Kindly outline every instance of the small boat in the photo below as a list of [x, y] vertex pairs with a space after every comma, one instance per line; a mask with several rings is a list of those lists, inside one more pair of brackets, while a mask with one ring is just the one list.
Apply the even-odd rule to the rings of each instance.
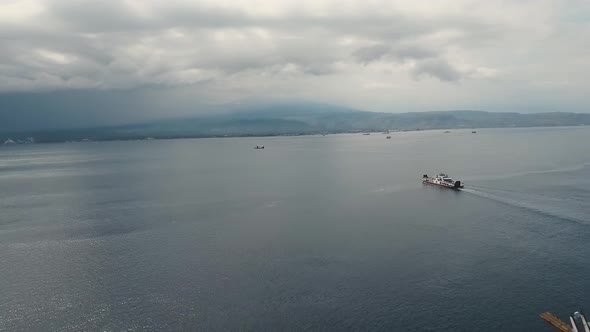
[[391, 136], [387, 136], [386, 139], [391, 139]]
[[450, 133], [450, 131], [446, 131], [443, 133]]
[[259, 146], [257, 145], [253, 148], [256, 149], [263, 149], [266, 147], [262, 146]]
[[455, 181], [447, 175], [443, 173], [440, 173], [432, 177], [430, 177], [426, 174], [423, 175], [422, 182], [424, 184], [434, 185], [451, 189], [459, 190], [465, 187], [460, 181]]
[[476, 134], [478, 132], [476, 131], [472, 131], [472, 134]]
[[367, 136], [371, 134], [369, 133], [363, 133], [363, 135]]

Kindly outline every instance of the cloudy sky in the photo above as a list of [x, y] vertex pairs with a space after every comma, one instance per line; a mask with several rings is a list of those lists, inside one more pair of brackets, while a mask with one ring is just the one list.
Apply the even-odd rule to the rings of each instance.
[[177, 0], [0, 0], [0, 99], [20, 100], [38, 95], [73, 103], [79, 93], [150, 100], [151, 111], [173, 113], [178, 109], [211, 110], [246, 102], [303, 100], [344, 105], [365, 110], [391, 112], [467, 109], [531, 112], [540, 111], [563, 111], [590, 112], [590, 2], [586, 0], [519, 0], [507, 1], [453, 0], [423, 1], [415, 0], [365, 1], [327, 0], [203, 0], [199, 1]]

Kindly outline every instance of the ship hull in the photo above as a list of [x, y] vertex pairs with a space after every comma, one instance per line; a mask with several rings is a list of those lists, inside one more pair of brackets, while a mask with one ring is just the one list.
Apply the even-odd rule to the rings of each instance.
[[436, 186], [449, 189], [456, 190], [460, 190], [464, 187], [463, 186], [457, 187], [451, 185], [441, 184], [433, 182], [427, 180], [423, 180], [422, 183], [424, 184]]

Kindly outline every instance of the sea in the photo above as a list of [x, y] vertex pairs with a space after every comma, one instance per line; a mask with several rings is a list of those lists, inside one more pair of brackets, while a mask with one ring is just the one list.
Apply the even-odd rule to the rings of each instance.
[[[553, 331], [538, 315], [548, 310], [565, 320], [576, 310], [590, 310], [590, 127], [556, 127], [464, 130], [393, 132], [388, 140], [383, 133], [285, 137], [192, 139], [16, 145], [0, 147], [0, 331], [327, 331]], [[422, 176], [441, 172], [464, 182], [465, 190], [455, 191], [421, 184]], [[265, 145], [265, 150], [253, 150], [254, 145]]]

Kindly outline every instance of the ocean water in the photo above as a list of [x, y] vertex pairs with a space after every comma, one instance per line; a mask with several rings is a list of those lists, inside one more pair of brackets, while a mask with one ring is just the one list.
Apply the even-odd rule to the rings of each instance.
[[[392, 133], [389, 141], [381, 134], [259, 138], [202, 139], [54, 144], [0, 147], [0, 331], [276, 330], [501, 331], [552, 331], [538, 316], [546, 310], [565, 318], [575, 310], [590, 310], [590, 127], [569, 128], [491, 129], [472, 131]], [[420, 177], [442, 171], [465, 182], [466, 190], [459, 192], [421, 185]], [[256, 144], [265, 145], [265, 150], [253, 150]]]

